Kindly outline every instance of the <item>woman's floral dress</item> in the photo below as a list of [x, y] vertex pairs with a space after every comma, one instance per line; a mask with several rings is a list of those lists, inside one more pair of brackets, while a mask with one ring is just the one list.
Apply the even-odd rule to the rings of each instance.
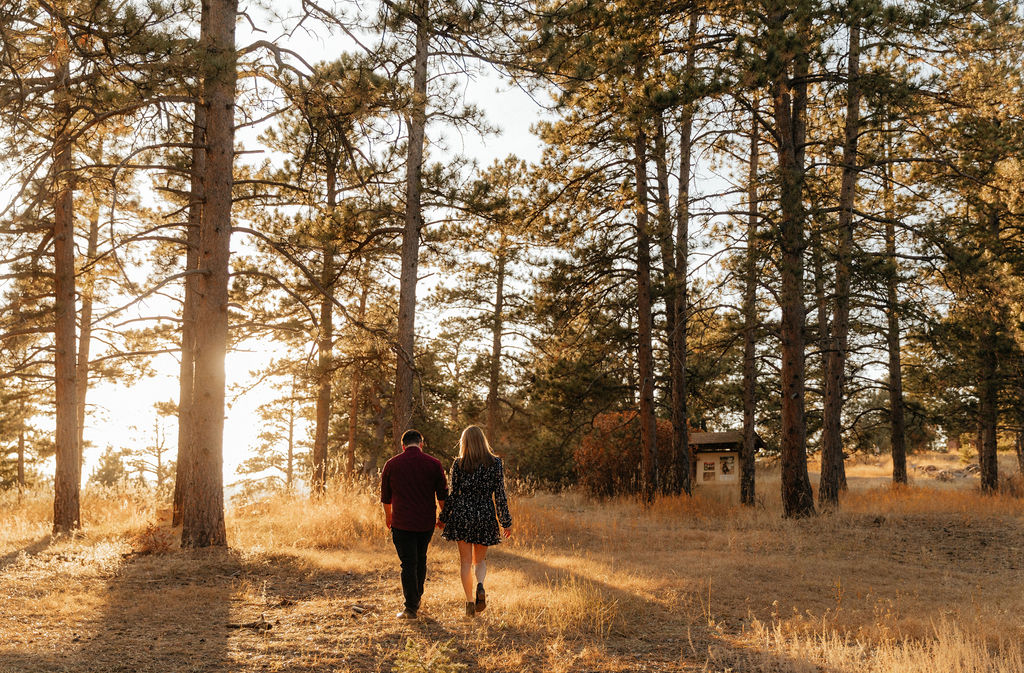
[[500, 543], [499, 522], [503, 528], [511, 528], [511, 520], [504, 483], [503, 465], [501, 458], [494, 458], [489, 465], [482, 465], [472, 472], [462, 470], [458, 458], [451, 466], [450, 491], [438, 520], [445, 524], [442, 535], [446, 539], [491, 546]]

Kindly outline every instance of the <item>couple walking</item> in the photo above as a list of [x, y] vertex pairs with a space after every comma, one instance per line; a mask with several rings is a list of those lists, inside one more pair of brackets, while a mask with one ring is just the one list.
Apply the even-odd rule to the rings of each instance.
[[[502, 460], [493, 453], [483, 432], [478, 426], [468, 426], [461, 435], [458, 458], [452, 464], [450, 493], [441, 462], [423, 451], [424, 439], [417, 430], [407, 430], [402, 437], [402, 453], [393, 457], [385, 464], [381, 476], [381, 498], [388, 527], [400, 561], [405, 609], [396, 616], [403, 619], [416, 619], [425, 582], [427, 549], [435, 527], [442, 530], [442, 537], [458, 542], [461, 578], [466, 598], [466, 615], [470, 617], [484, 610], [486, 603], [485, 581], [487, 548], [500, 542], [499, 521], [505, 538], [511, 535], [511, 520], [505, 491]], [[435, 498], [442, 511], [436, 519]]]

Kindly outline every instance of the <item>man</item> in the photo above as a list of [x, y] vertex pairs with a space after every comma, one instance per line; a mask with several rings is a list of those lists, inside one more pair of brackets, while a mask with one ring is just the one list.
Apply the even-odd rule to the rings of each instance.
[[384, 509], [386, 526], [392, 531], [392, 537], [401, 565], [401, 577], [405, 609], [396, 615], [401, 619], [416, 619], [425, 582], [427, 549], [437, 521], [435, 502], [442, 507], [448, 494], [447, 481], [440, 462], [422, 450], [423, 438], [417, 430], [407, 430], [402, 437], [403, 452], [387, 460], [381, 475], [381, 500]]

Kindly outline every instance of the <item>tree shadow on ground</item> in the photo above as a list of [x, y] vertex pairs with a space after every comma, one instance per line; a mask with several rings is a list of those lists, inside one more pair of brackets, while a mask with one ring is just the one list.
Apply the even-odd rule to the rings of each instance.
[[533, 582], [553, 586], [590, 586], [598, 591], [603, 601], [617, 606], [618, 615], [603, 637], [598, 633], [592, 634], [591, 639], [601, 644], [631, 670], [678, 671], [778, 671], [782, 672], [823, 671], [830, 673], [854, 673], [843, 669], [823, 669], [815, 662], [765, 650], [754, 650], [730, 638], [729, 634], [713, 627], [698, 601], [677, 605], [656, 601], [584, 574], [545, 563], [509, 549], [497, 552], [494, 557], [501, 565], [523, 573]]
[[[247, 567], [245, 581], [259, 584], [261, 595], [253, 601], [266, 607], [265, 614], [274, 626], [262, 643], [257, 656], [275, 671], [307, 672], [314, 670], [391, 671], [410, 640], [422, 645], [422, 655], [432, 646], [442, 644], [452, 661], [468, 665], [466, 671], [499, 670], [485, 667], [481, 660], [478, 645], [488, 639], [488, 620], [466, 620], [454, 608], [463, 604], [446, 595], [438, 595], [436, 582], [443, 578], [437, 561], [431, 561], [424, 605], [417, 620], [400, 620], [395, 616], [402, 603], [397, 558], [372, 570], [342, 570], [328, 569], [285, 554], [262, 556], [253, 566]], [[524, 643], [531, 637], [528, 633], [507, 627], [501, 634]], [[544, 666], [534, 666], [527, 670], [544, 670]], [[241, 640], [232, 642], [241, 647], [246, 646]]]
[[[225, 629], [215, 629], [215, 625], [228, 623], [230, 586], [221, 576], [238, 571], [238, 560], [226, 550], [199, 550], [167, 555], [139, 557], [128, 556], [106, 577], [83, 578], [65, 590], [59, 582], [43, 589], [45, 602], [53, 607], [65, 592], [64, 601], [81, 601], [81, 606], [64, 606], [65, 620], [58, 614], [24, 615], [25, 628], [46, 624], [48, 631], [21, 644], [22, 649], [3, 652], [0, 672], [140, 673], [144, 671], [229, 671]], [[89, 548], [79, 552], [87, 564]]]
[[53, 535], [45, 535], [37, 540], [18, 549], [16, 549], [0, 557], [0, 572], [8, 566], [16, 562], [23, 554], [30, 555], [38, 554], [47, 548], [53, 540]]
[[183, 550], [172, 555], [133, 557], [106, 585], [106, 606], [100, 616], [80, 626], [83, 644], [77, 652], [70, 653], [68, 659], [75, 671], [104, 673], [183, 670], [194, 671], [222, 671], [232, 669], [228, 651], [228, 632], [226, 627], [231, 617], [231, 578], [240, 571], [241, 565], [236, 554], [227, 550], [226, 549]]
[[[467, 670], [515, 672], [553, 669], [584, 672], [633, 670], [684, 671], [694, 670], [791, 671], [819, 670], [812, 663], [763, 650], [754, 651], [709, 626], [698, 605], [674, 605], [529, 556], [513, 548], [494, 550], [492, 572], [515, 570], [540, 587], [589, 586], [618, 608], [620, 618], [604, 631], [565, 629], [539, 618], [535, 625], [509, 617], [499, 590], [484, 615], [473, 621], [461, 617], [461, 596], [438, 596], [435, 588], [419, 621], [397, 621], [388, 606], [397, 606], [400, 595], [396, 565], [345, 569], [326, 568], [288, 554], [246, 554], [222, 549], [178, 551], [163, 555], [127, 557], [111, 575], [91, 580], [96, 586], [75, 589], [84, 600], [95, 600], [95, 608], [83, 604], [77, 621], [54, 625], [56, 614], [25, 615], [26, 629], [32, 620], [51, 625], [45, 640], [2, 653], [0, 673], [75, 671], [81, 673], [302, 671], [390, 671], [409, 638], [427, 645], [446, 642], [453, 660], [467, 665]], [[263, 618], [271, 629], [228, 628]], [[435, 566], [431, 572], [434, 581], [448, 575]]]

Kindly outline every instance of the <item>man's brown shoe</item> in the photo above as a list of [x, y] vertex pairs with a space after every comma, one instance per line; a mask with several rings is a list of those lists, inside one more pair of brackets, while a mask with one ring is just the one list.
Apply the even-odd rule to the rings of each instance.
[[477, 584], [476, 592], [475, 611], [479, 613], [485, 610], [486, 604], [486, 597], [484, 588], [481, 582]]
[[396, 614], [396, 618], [401, 619], [406, 619], [411, 620], [417, 618], [417, 612], [406, 609]]
[[466, 616], [470, 618], [475, 617], [476, 609], [476, 604], [473, 602], [466, 602]]

